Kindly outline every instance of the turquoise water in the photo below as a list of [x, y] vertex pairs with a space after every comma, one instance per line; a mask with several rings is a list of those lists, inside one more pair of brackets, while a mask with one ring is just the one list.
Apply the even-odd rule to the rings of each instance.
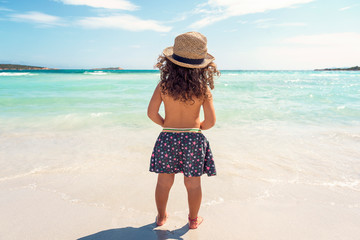
[[[148, 102], [159, 79], [159, 73], [154, 70], [100, 71], [78, 70], [53, 70], [49, 71], [6, 71], [0, 72], [0, 125], [2, 130], [47, 128], [56, 129], [73, 129], [96, 126], [110, 127], [120, 125], [126, 127], [149, 127], [153, 124], [146, 118], [146, 110]], [[213, 91], [218, 120], [217, 127], [241, 126], [245, 124], [257, 122], [270, 122], [275, 124], [281, 122], [303, 125], [348, 125], [360, 123], [360, 72], [278, 71], [222, 71], [221, 77], [216, 80], [215, 90]]]

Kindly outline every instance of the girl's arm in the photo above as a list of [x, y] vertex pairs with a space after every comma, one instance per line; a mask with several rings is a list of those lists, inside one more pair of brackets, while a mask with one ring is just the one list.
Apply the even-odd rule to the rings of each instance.
[[147, 113], [148, 116], [152, 121], [161, 126], [163, 126], [164, 122], [164, 118], [159, 114], [159, 109], [162, 102], [160, 86], [158, 84], [149, 103]]
[[204, 122], [203, 120], [200, 124], [200, 129], [205, 130], [209, 129], [215, 125], [216, 119], [215, 110], [213, 104], [213, 100], [212, 95], [209, 89], [208, 90], [207, 94], [209, 97], [205, 99], [202, 106], [203, 106], [204, 116]]

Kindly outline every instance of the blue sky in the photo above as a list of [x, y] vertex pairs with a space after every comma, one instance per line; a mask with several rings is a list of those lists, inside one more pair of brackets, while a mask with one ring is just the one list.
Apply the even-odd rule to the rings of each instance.
[[0, 63], [24, 64], [60, 68], [85, 68], [118, 66], [128, 69], [152, 69], [158, 56], [166, 46], [171, 46], [176, 35], [189, 31], [198, 31], [207, 36], [209, 52], [216, 57], [216, 62], [220, 69], [310, 69], [326, 67], [344, 67], [360, 65], [360, 2], [356, 0], [194, 0], [171, 1], [167, 0], [150, 1], [142, 0], [0, 0]]

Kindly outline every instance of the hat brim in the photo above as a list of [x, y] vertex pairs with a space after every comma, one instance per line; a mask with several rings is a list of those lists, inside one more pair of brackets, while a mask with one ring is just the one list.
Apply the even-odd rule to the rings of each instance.
[[204, 61], [200, 64], [193, 64], [185, 63], [175, 60], [172, 55], [173, 55], [173, 47], [171, 46], [172, 47], [168, 47], [163, 50], [163, 53], [167, 59], [168, 59], [175, 64], [183, 67], [190, 68], [203, 68], [210, 64], [211, 62], [215, 60], [215, 58], [210, 54], [208, 52], [204, 59]]

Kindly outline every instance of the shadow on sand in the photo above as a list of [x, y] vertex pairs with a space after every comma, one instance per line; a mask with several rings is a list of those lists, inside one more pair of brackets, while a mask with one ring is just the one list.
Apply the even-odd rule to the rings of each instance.
[[170, 239], [183, 240], [182, 236], [189, 231], [188, 225], [186, 223], [183, 227], [171, 231], [162, 229], [156, 229], [157, 225], [154, 223], [137, 228], [129, 227], [113, 229], [106, 230], [90, 235], [77, 239], [80, 240], [123, 240], [121, 239], [128, 240], [163, 240]]

